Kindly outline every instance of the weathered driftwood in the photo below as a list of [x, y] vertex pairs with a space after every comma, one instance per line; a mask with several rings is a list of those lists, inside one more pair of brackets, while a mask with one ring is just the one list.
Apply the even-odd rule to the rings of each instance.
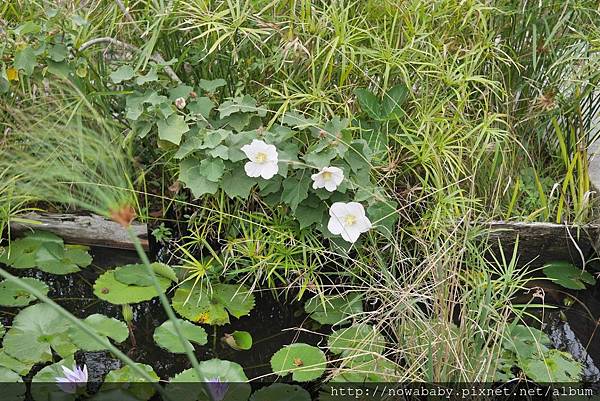
[[518, 247], [519, 265], [527, 264], [534, 268], [554, 260], [568, 260], [580, 266], [584, 259], [587, 262], [599, 248], [600, 225], [583, 225], [577, 226], [564, 224], [512, 222], [493, 221], [490, 225], [491, 231], [488, 241], [496, 255], [501, 247], [508, 260], [512, 255], [514, 247], [518, 239]]
[[[51, 232], [63, 238], [66, 243], [87, 245], [92, 246], [125, 249], [135, 249], [126, 230], [117, 223], [97, 215], [83, 215], [36, 213], [30, 213], [19, 217], [29, 222], [25, 223], [11, 223], [11, 232], [17, 236], [31, 229], [39, 229]], [[133, 223], [133, 230], [140, 240], [144, 248], [148, 250], [148, 234], [146, 224]]]

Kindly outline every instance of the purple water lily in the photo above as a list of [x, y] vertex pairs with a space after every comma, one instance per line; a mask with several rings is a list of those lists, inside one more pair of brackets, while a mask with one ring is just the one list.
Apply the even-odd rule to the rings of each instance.
[[75, 394], [78, 388], [85, 388], [88, 380], [88, 373], [87, 366], [84, 364], [82, 368], [81, 368], [74, 364], [73, 370], [63, 366], [62, 367], [64, 373], [64, 377], [56, 377], [55, 379], [59, 387], [63, 391], [70, 394]]
[[210, 379], [206, 380], [208, 389], [210, 392], [214, 401], [222, 401], [224, 398], [230, 386], [226, 383], [221, 382], [220, 377], [215, 378]]

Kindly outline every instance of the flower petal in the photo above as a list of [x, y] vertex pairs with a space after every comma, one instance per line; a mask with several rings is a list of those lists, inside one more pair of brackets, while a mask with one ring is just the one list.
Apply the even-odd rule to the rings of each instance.
[[329, 220], [327, 227], [330, 232], [335, 235], [340, 235], [343, 231], [344, 233], [344, 226], [339, 218], [335, 216], [332, 216]]
[[334, 202], [330, 207], [329, 212], [330, 216], [338, 216], [336, 217], [341, 218], [349, 213], [346, 206], [347, 204], [343, 202]]
[[250, 161], [245, 164], [244, 168], [246, 173], [249, 177], [257, 177], [261, 175], [261, 170], [263, 169], [264, 165], [263, 165]]
[[355, 202], [350, 202], [346, 204], [347, 206], [348, 213], [353, 215], [357, 217], [365, 217], [365, 212], [364, 208], [361, 203]]
[[342, 238], [347, 241], [353, 243], [355, 243], [358, 239], [361, 233], [362, 232], [357, 229], [356, 225], [352, 225], [354, 226], [345, 226], [344, 229], [341, 234]]
[[269, 179], [273, 177], [278, 172], [279, 168], [277, 163], [273, 163], [269, 162], [270, 163], [265, 163], [261, 165], [260, 176], [265, 179]]

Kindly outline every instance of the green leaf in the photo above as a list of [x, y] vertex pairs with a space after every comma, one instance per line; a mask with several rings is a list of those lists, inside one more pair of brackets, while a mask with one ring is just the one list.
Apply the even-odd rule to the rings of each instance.
[[320, 223], [322, 220], [324, 212], [324, 206], [320, 204], [314, 206], [306, 202], [302, 202], [297, 208], [294, 213], [294, 215], [298, 221], [300, 226], [301, 230], [314, 224]]
[[212, 325], [222, 325], [230, 323], [228, 313], [237, 318], [249, 314], [254, 307], [254, 296], [246, 287], [241, 285], [221, 284], [213, 284], [211, 290], [199, 285], [193, 286], [189, 282], [178, 287], [172, 300], [173, 308], [183, 317], [194, 322], [205, 323]]
[[250, 400], [254, 401], [311, 401], [311, 396], [306, 390], [299, 386], [282, 383], [274, 383], [266, 387], [260, 389], [253, 394]]
[[305, 160], [306, 164], [315, 169], [319, 169], [330, 166], [332, 160], [336, 157], [337, 153], [334, 148], [329, 148], [319, 151], [312, 151], [304, 155], [303, 159]]
[[281, 116], [280, 121], [281, 123], [292, 127], [293, 128], [302, 130], [302, 129], [316, 126], [317, 122], [315, 120], [306, 118], [301, 114], [295, 111], [287, 112]]
[[158, 76], [157, 72], [155, 68], [151, 68], [146, 75], [138, 76], [136, 79], [136, 84], [140, 86], [142, 86], [147, 83], [149, 82], [153, 82], [158, 80]]
[[62, 275], [79, 272], [83, 268], [88, 267], [92, 262], [92, 258], [88, 252], [89, 248], [84, 246], [76, 245], [65, 245], [64, 252], [62, 258], [56, 260], [38, 261], [37, 264], [39, 269], [46, 272], [54, 274]]
[[402, 107], [405, 103], [408, 98], [409, 93], [409, 89], [405, 84], [401, 84], [391, 88], [384, 96], [382, 103], [382, 118], [392, 119], [403, 115]]
[[246, 113], [237, 112], [230, 115], [221, 119], [219, 122], [224, 127], [230, 127], [239, 132], [241, 131], [249, 125], [252, 119], [252, 114]]
[[26, 362], [21, 361], [10, 356], [3, 350], [5, 349], [0, 349], [0, 366], [11, 370], [21, 376], [27, 376], [31, 369], [36, 363], [32, 361]]
[[222, 129], [217, 129], [219, 130], [214, 130], [207, 133], [203, 141], [203, 143], [200, 149], [212, 149], [216, 148], [219, 144], [231, 134], [231, 131]]
[[222, 145], [218, 145], [218, 146], [208, 152], [208, 154], [214, 158], [219, 158], [223, 160], [228, 160], [229, 156], [229, 150], [226, 146]]
[[[0, 283], [0, 305], [10, 307], [21, 307], [26, 306], [37, 299], [37, 298], [13, 282], [6, 280], [1, 282]], [[45, 295], [47, 295], [49, 288], [43, 281], [34, 278], [24, 277], [19, 280], [33, 287]]]
[[201, 161], [200, 167], [202, 172], [206, 179], [213, 182], [218, 182], [222, 176], [224, 172], [224, 162], [220, 159], [205, 159]]
[[26, 75], [31, 75], [33, 72], [36, 65], [36, 58], [35, 53], [31, 47], [27, 46], [15, 52], [14, 64], [14, 68], [18, 70], [22, 70]]
[[214, 93], [217, 89], [226, 85], [227, 83], [224, 79], [220, 79], [210, 80], [201, 79], [198, 85], [199, 87], [200, 88], [209, 93]]
[[357, 99], [363, 111], [371, 118], [376, 120], [381, 118], [381, 106], [376, 96], [372, 92], [367, 89], [363, 88], [358, 88], [354, 90], [354, 93], [357, 97]]
[[543, 271], [546, 276], [565, 288], [576, 290], [581, 290], [586, 288], [586, 284], [593, 285], [596, 283], [596, 279], [588, 272], [578, 268], [569, 262], [563, 261], [557, 261], [546, 264], [543, 268]]
[[308, 197], [308, 190], [311, 180], [308, 174], [304, 173], [304, 176], [299, 179], [295, 176], [291, 176], [284, 180], [283, 184], [283, 188], [282, 192], [281, 197], [282, 202], [287, 203], [294, 212], [299, 204]]
[[[106, 340], [108, 341], [108, 337], [112, 338], [117, 343], [121, 343], [127, 339], [129, 332], [126, 324], [122, 321], [99, 314], [92, 314], [84, 319], [83, 322]], [[99, 342], [82, 330], [77, 327], [71, 327], [69, 331], [69, 336], [75, 345], [79, 348], [85, 351], [99, 351], [107, 349], [105, 345]]]
[[351, 358], [332, 380], [335, 382], [362, 383], [366, 383], [370, 382], [374, 383], [389, 382], [396, 380], [399, 366], [393, 362], [383, 357], [371, 356], [368, 358]]
[[27, 387], [20, 376], [12, 370], [2, 367], [0, 367], [0, 383], [4, 383], [2, 390], [2, 401], [21, 401], [24, 399]]
[[56, 256], [61, 257], [60, 253], [63, 249], [63, 242], [61, 238], [53, 234], [41, 231], [35, 231], [22, 238], [11, 242], [10, 247], [0, 248], [0, 262], [11, 266], [18, 269], [31, 268], [36, 267], [38, 260], [44, 261], [56, 259]]
[[245, 331], [235, 331], [231, 334], [225, 333], [223, 339], [225, 343], [235, 350], [248, 350], [252, 348], [253, 340], [251, 334]]
[[[132, 395], [141, 401], [147, 401], [154, 395], [156, 391], [154, 387], [128, 365], [119, 369], [110, 371], [106, 376], [99, 392], [113, 391], [118, 389], [127, 395]], [[152, 382], [158, 382], [159, 378], [151, 366], [139, 363], [134, 364], [143, 370], [153, 379]], [[122, 399], [121, 397], [112, 399]]]
[[580, 363], [573, 359], [570, 354], [556, 349], [552, 349], [545, 353], [543, 357], [538, 359], [533, 358], [525, 360], [522, 366], [523, 371], [529, 378], [538, 383], [571, 383], [580, 381], [583, 369]]
[[520, 360], [524, 360], [532, 358], [534, 354], [538, 354], [546, 352], [548, 348], [546, 347], [551, 344], [549, 337], [543, 332], [533, 327], [515, 324], [508, 327], [504, 337], [502, 345], [503, 349], [510, 351]]
[[180, 144], [183, 134], [189, 131], [189, 126], [185, 121], [184, 117], [176, 114], [172, 114], [165, 120], [160, 120], [157, 122], [159, 138], [170, 142], [176, 145]]
[[[371, 325], [361, 324], [337, 330], [328, 337], [328, 345], [331, 352], [346, 357], [354, 357], [358, 354], [382, 354], [385, 346], [385, 340]], [[358, 357], [361, 359], [373, 357], [370, 355]]]
[[180, 169], [179, 180], [185, 184], [192, 192], [194, 198], [198, 198], [205, 194], [214, 194], [218, 188], [218, 183], [210, 181], [204, 176], [201, 166], [201, 162], [199, 160], [192, 158], [187, 158], [180, 163]]
[[271, 359], [271, 366], [274, 373], [280, 376], [284, 376], [292, 372], [292, 379], [296, 381], [303, 382], [315, 380], [322, 376], [325, 371], [327, 362], [325, 355], [319, 348], [302, 343], [296, 343], [284, 347], [275, 353]]
[[215, 106], [213, 102], [207, 97], [200, 97], [193, 101], [188, 104], [188, 110], [193, 114], [202, 116], [205, 120], [209, 119], [211, 111], [213, 110]]
[[[186, 353], [185, 349], [178, 336], [172, 321], [168, 320], [155, 329], [153, 337], [154, 341], [161, 347], [168, 351], [175, 353]], [[208, 340], [207, 333], [203, 328], [185, 320], [178, 319], [180, 329], [184, 338], [187, 340], [189, 344], [194, 343], [201, 345], [205, 345]]]
[[123, 65], [109, 75], [112, 81], [112, 82], [116, 84], [129, 80], [134, 77], [135, 73], [134, 69], [129, 65]]
[[[106, 272], [97, 279], [94, 285], [94, 293], [98, 298], [117, 305], [136, 303], [147, 301], [159, 295], [154, 286], [147, 286], [127, 285], [117, 280], [115, 276], [121, 269], [130, 269], [132, 265], [126, 265]], [[172, 282], [168, 278], [161, 276], [156, 276], [163, 293], [169, 288]]]
[[242, 199], [246, 199], [249, 195], [253, 186], [256, 184], [256, 179], [247, 176], [242, 168], [238, 168], [224, 175], [222, 185], [223, 189], [228, 196], [232, 199], [238, 197]]
[[247, 113], [255, 113], [263, 118], [266, 114], [266, 109], [259, 107], [257, 107], [257, 103], [255, 99], [248, 95], [244, 95], [243, 97], [237, 97], [225, 102], [219, 106], [218, 110], [220, 114], [219, 113], [219, 118], [222, 119], [229, 116], [234, 113], [238, 112]]
[[360, 170], [365, 169], [370, 170], [371, 152], [365, 140], [360, 139], [352, 141], [348, 150], [344, 156], [344, 160], [348, 163], [353, 172], [357, 172]]
[[213, 395], [218, 387], [222, 388], [224, 393], [221, 401], [247, 401], [251, 392], [251, 385], [247, 383], [248, 379], [240, 365], [233, 362], [216, 359], [199, 362], [200, 378], [193, 368], [183, 371], [170, 380], [169, 386], [167, 384], [166, 390], [172, 399], [180, 401], [208, 401], [208, 397], [204, 392], [204, 387], [207, 383], [209, 388], [213, 388]]
[[377, 202], [367, 208], [367, 215], [378, 231], [387, 236], [390, 236], [395, 233], [395, 225], [399, 217], [399, 212], [396, 211], [397, 206], [397, 202], [391, 200], [384, 202]]
[[348, 323], [347, 319], [363, 312], [362, 299], [362, 295], [358, 293], [353, 293], [347, 295], [327, 296], [323, 298], [316, 296], [312, 298], [305, 304], [304, 308], [311, 318], [322, 324], [329, 324], [334, 325]]
[[68, 50], [66, 46], [62, 44], [55, 44], [57, 45], [50, 46], [48, 49], [48, 54], [51, 59], [55, 62], [61, 62], [65, 60], [68, 56]]
[[145, 287], [153, 285], [153, 282], [144, 264], [135, 264], [133, 265], [127, 265], [122, 268], [115, 271], [114, 278], [121, 283], [128, 285], [132, 285]]
[[171, 101], [175, 101], [176, 99], [181, 98], [187, 99], [187, 98], [193, 90], [194, 89], [190, 86], [186, 85], [180, 85], [176, 87], [169, 90], [169, 97]]
[[[26, 363], [35, 362], [47, 362], [52, 360], [52, 354], [51, 349], [64, 353], [68, 353], [69, 348], [65, 343], [66, 333], [70, 326], [54, 308], [46, 304], [36, 304], [23, 309], [14, 319], [11, 329], [6, 334], [3, 340], [4, 351], [10, 356]], [[71, 347], [73, 352], [77, 348]]]

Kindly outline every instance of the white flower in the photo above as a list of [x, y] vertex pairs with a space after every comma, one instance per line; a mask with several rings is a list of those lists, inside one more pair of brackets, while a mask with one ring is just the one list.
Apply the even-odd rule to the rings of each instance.
[[267, 144], [263, 141], [254, 139], [251, 144], [245, 145], [241, 149], [246, 155], [250, 161], [245, 164], [245, 168], [246, 174], [250, 177], [256, 177], [260, 176], [265, 179], [271, 179], [278, 171], [278, 154], [275, 146]]
[[340, 185], [344, 178], [344, 173], [340, 168], [336, 167], [324, 167], [318, 173], [311, 175], [313, 182], [313, 189], [324, 188], [328, 191], [331, 192], [335, 191], [338, 186]]
[[88, 373], [87, 366], [83, 364], [83, 368], [80, 368], [75, 364], [72, 371], [65, 366], [61, 366], [65, 375], [64, 377], [56, 377], [55, 379], [58, 385], [61, 389], [63, 391], [70, 394], [75, 394], [78, 387], [86, 387], [88, 379]]
[[357, 241], [361, 233], [367, 232], [371, 229], [372, 225], [369, 219], [366, 217], [364, 208], [360, 203], [354, 202], [347, 203], [341, 202], [335, 202], [330, 206], [329, 213], [331, 217], [328, 224], [328, 230], [335, 235], [341, 235], [344, 240], [353, 243]]

